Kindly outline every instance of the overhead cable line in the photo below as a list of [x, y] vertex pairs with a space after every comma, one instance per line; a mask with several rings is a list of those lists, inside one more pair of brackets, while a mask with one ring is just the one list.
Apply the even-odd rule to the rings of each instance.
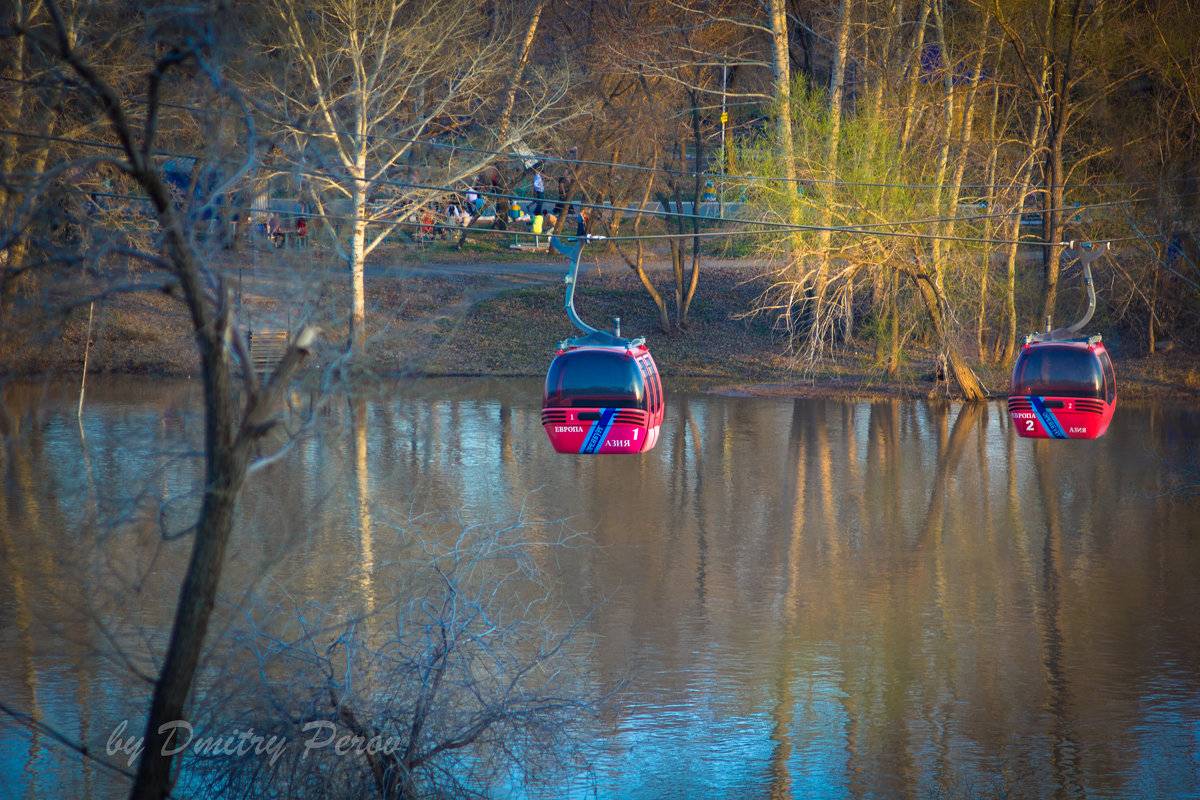
[[[787, 223], [731, 217], [717, 217], [632, 207], [622, 207], [563, 199], [564, 204], [603, 211], [630, 214], [641, 213], [668, 219], [701, 219], [709, 222], [759, 226], [759, 231], [690, 232], [674, 234], [650, 234], [643, 238], [674, 238], [702, 235], [706, 237], [719, 236], [748, 235], [752, 233], [822, 231], [871, 234], [883, 236], [900, 236], [907, 238], [993, 244], [997, 245], [1019, 243], [1034, 246], [1050, 246], [1054, 244], [1030, 239], [989, 239], [913, 233], [904, 234], [878, 230], [882, 227], [912, 226], [956, 222], [966, 222], [992, 218], [1011, 218], [1016, 211], [917, 220], [885, 221], [846, 226], [791, 225]], [[396, 187], [432, 193], [461, 193], [463, 188], [375, 178], [371, 183], [376, 186]], [[0, 135], [12, 135], [108, 149], [123, 150], [120, 145], [4, 129], [0, 129]], [[1066, 213], [1080, 213], [1096, 208], [1132, 205], [1144, 201], [1130, 200], [1051, 209]], [[517, 199], [510, 193], [476, 190], [483, 197]], [[307, 214], [307, 216], [351, 221], [351, 217], [340, 215]], [[184, 154], [161, 152], [160, 157], [196, 159]], [[1047, 213], [1046, 209], [1033, 209], [1022, 212], [1030, 215]], [[302, 171], [294, 174], [309, 177], [322, 174]], [[378, 220], [379, 224], [402, 224], [398, 221]], [[615, 239], [632, 240], [644, 237], [611, 237]], [[558, 201], [543, 200], [542, 204], [555, 205]], [[79, 192], [100, 196], [104, 193]], [[146, 199], [130, 195], [127, 199]]]
[[[839, 226], [799, 226], [763, 219], [750, 219], [738, 217], [723, 217], [635, 207], [567, 200], [547, 201], [543, 199], [541, 204], [554, 206], [560, 203], [608, 213], [643, 214], [668, 220], [697, 219], [712, 223], [722, 223], [746, 226], [758, 226], [763, 234], [773, 229], [781, 232], [798, 231], [825, 231], [851, 233], [856, 232], [871, 233], [885, 227], [916, 226], [975, 221], [987, 219], [1010, 219], [1018, 212], [1010, 211], [961, 216], [894, 221], [885, 221]], [[460, 194], [462, 189], [442, 185], [380, 180], [379, 185], [413, 189], [432, 194]], [[1114, 202], [1058, 209], [1063, 212], [1078, 213], [1098, 208], [1131, 205], [1131, 201]], [[135, 200], [147, 199], [136, 195], [125, 195], [76, 189], [77, 193]], [[354, 217], [310, 213], [306, 216], [352, 221]], [[517, 199], [508, 194], [494, 192], [477, 192], [484, 197]], [[225, 204], [224, 209], [254, 211], [254, 207], [236, 206]], [[963, 239], [966, 241], [989, 241], [1000, 244], [1012, 242], [1008, 240]], [[736, 235], [752, 231], [727, 231], [722, 235]], [[933, 235], [911, 234], [917, 238], [940, 238]], [[1040, 214], [1046, 212], [1040, 210], [1021, 214]], [[668, 234], [673, 238], [692, 234]], [[1033, 239], [1020, 241], [1032, 243]], [[369, 218], [368, 222], [377, 221]]]
[[[710, 237], [793, 232], [822, 232], [858, 233], [916, 239], [999, 245], [1018, 243], [1033, 246], [1049, 246], [1056, 244], [1029, 239], [990, 239], [919, 233], [906, 233], [879, 230], [883, 227], [915, 226], [954, 222], [964, 222], [990, 218], [1012, 218], [1014, 211], [969, 216], [899, 221], [885, 221], [847, 226], [794, 225], [787, 223], [726, 217], [717, 217], [662, 211], [562, 200], [565, 204], [624, 214], [647, 213], [655, 217], [670, 219], [701, 219], [709, 222], [756, 226], [759, 230], [711, 231], [610, 237], [615, 240], [660, 239], [694, 236]], [[433, 193], [461, 193], [461, 188], [382, 179], [372, 182], [382, 186], [393, 186]], [[0, 129], [0, 134], [10, 134], [113, 149], [122, 149], [117, 145]], [[1108, 203], [1058, 209], [1063, 212], [1075, 213], [1101, 207], [1131, 205], [1138, 201], [1116, 201]], [[83, 194], [117, 197], [139, 201], [148, 199], [135, 195], [123, 195], [73, 190]], [[343, 221], [353, 221], [350, 216], [306, 213], [305, 216]], [[393, 225], [407, 224], [399, 220], [367, 220], [376, 224]], [[513, 197], [508, 194], [496, 192], [478, 192], [482, 197]], [[255, 208], [224, 206], [230, 210], [252, 212]], [[1037, 210], [1024, 213], [1041, 214], [1046, 210]], [[471, 229], [479, 231], [492, 229]]]
[[[686, 238], [717, 238], [738, 236], [781, 235], [797, 232], [827, 232], [922, 240], [935, 240], [974, 244], [1001, 245], [1017, 244], [1038, 247], [1067, 244], [1067, 242], [1045, 242], [1034, 239], [1020, 239], [1016, 240], [957, 236], [888, 230], [882, 230], [869, 224], [846, 226], [797, 225], [766, 220], [752, 220], [727, 218], [722, 221], [757, 227], [749, 229], [696, 231], [680, 233], [592, 236], [595, 240], [620, 241], [644, 241]], [[400, 227], [429, 228], [459, 232], [504, 235], [513, 234], [540, 235], [528, 232], [447, 224], [406, 219], [420, 210], [398, 209], [401, 219], [367, 218], [366, 222], [371, 225], [391, 228]], [[84, 189], [71, 189], [70, 193], [93, 197], [105, 197], [140, 202], [151, 202], [148, 197], [106, 192], [91, 192]], [[305, 218], [330, 222], [354, 222], [354, 216], [316, 212], [303, 212]], [[250, 213], [264, 210], [243, 206], [221, 205], [221, 210]], [[875, 225], [926, 225], [940, 220], [921, 220], [901, 223], [878, 223]], [[714, 218], [658, 212], [660, 216], [671, 218], [684, 217], [713, 221]], [[1143, 240], [1146, 236], [1131, 236], [1122, 238], [1112, 238], [1107, 241]], [[612, 211], [626, 211], [619, 207], [591, 205], [592, 207]], [[428, 191], [438, 191], [443, 187], [425, 186]]]
[[[694, 217], [712, 222], [787, 226], [786, 223], [772, 223], [762, 220], [747, 220], [743, 218], [688, 214], [678, 212], [650, 210], [633, 206], [621, 207], [595, 203], [568, 201], [572, 205], [606, 211], [620, 211], [631, 214], [642, 213], [669, 218]], [[1017, 212], [1010, 210], [997, 212], [915, 220], [885, 221], [827, 229], [848, 231], [857, 228], [868, 230], [888, 226], [919, 225], [1010, 218]], [[379, 178], [370, 181], [372, 186], [411, 189], [427, 192], [461, 193], [464, 188]], [[1132, 199], [1049, 209], [1026, 208], [1021, 214], [1038, 215], [1057, 210], [1062, 213], [1077, 214], [1100, 208], [1134, 205], [1146, 200]], [[11, 130], [0, 130], [0, 136], [5, 134], [117, 150], [124, 149], [119, 145]], [[493, 198], [533, 199], [505, 192], [475, 189], [481, 196]], [[330, 180], [324, 173], [292, 170], [288, 174], [323, 180]], [[194, 159], [198, 157], [185, 154], [163, 151], [158, 154], [163, 158]], [[241, 164], [245, 161], [225, 158], [215, 161]], [[541, 203], [553, 205], [557, 202], [543, 199]], [[815, 226], [813, 230], [826, 230]]]

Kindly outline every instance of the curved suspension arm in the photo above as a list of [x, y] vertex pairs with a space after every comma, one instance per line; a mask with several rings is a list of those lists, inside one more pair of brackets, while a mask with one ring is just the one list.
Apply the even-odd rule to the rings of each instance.
[[1066, 251], [1071, 256], [1078, 259], [1084, 266], [1084, 281], [1088, 294], [1088, 307], [1083, 317], [1070, 326], [1050, 331], [1041, 338], [1052, 340], [1062, 340], [1071, 338], [1081, 330], [1092, 318], [1096, 305], [1096, 296], [1090, 264], [1110, 250], [1111, 244], [1106, 242], [1103, 247], [1096, 245], [1086, 248], [1080, 243], [1071, 241]]
[[585, 334], [599, 333], [599, 331], [583, 322], [579, 317], [574, 307], [574, 294], [580, 258], [584, 242], [581, 237], [575, 246], [568, 245], [557, 236], [553, 235], [550, 238], [550, 244], [552, 248], [568, 259], [570, 267], [564, 279], [567, 285], [565, 303], [565, 310], [572, 323]]

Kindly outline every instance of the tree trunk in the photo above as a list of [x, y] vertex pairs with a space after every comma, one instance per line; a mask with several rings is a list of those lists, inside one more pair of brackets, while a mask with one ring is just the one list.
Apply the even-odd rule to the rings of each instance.
[[633, 235], [636, 241], [635, 255], [632, 259], [620, 248], [618, 242], [613, 242], [617, 247], [618, 251], [629, 267], [633, 270], [648, 293], [658, 311], [661, 330], [669, 335], [671, 331], [669, 315], [665, 301], [650, 280], [644, 266], [644, 242], [639, 236], [642, 222], [644, 217], [643, 210], [651, 195], [654, 185], [653, 178], [649, 177], [646, 181], [644, 192], [633, 221]]
[[361, 354], [365, 338], [365, 267], [366, 203], [364, 182], [356, 180], [351, 206], [353, 216], [350, 249], [350, 265], [352, 293], [352, 303], [349, 326], [348, 348], [352, 354]]
[[[987, 294], [990, 272], [992, 251], [985, 246], [979, 296], [978, 313], [977, 344], [979, 357], [982, 362], [988, 361], [992, 354], [987, 345], [987, 324]], [[992, 240], [997, 222], [989, 215], [994, 214], [997, 206], [996, 177], [996, 170], [999, 148], [998, 144], [992, 144], [985, 172], [987, 186], [986, 199], [986, 209], [989, 216], [985, 223], [984, 239]], [[995, 142], [995, 130], [999, 115], [999, 98], [1000, 90], [998, 84], [993, 90], [988, 136], [989, 141]]]
[[949, 366], [964, 400], [970, 402], [983, 400], [985, 396], [982, 386], [951, 334], [946, 323], [945, 299], [929, 272], [914, 269], [908, 273], [920, 293], [927, 312], [933, 324], [939, 340], [944, 348]]
[[[668, 335], [672, 332], [667, 306], [664, 299], [651, 282], [645, 269], [644, 262], [644, 244], [640, 239], [636, 245], [636, 254], [635, 259], [630, 265], [647, 291], [659, 313], [659, 322], [662, 332]], [[637, 236], [638, 227], [635, 221], [634, 231]]]
[[[785, 0], [770, 0], [769, 7], [770, 25], [772, 40], [772, 65], [776, 99], [778, 106], [776, 125], [777, 146], [782, 169], [789, 226], [799, 226], [800, 216], [797, 193], [797, 178], [795, 162], [795, 151], [791, 115], [791, 80]], [[799, 233], [794, 231], [791, 237], [793, 244], [789, 253], [790, 267], [794, 274], [799, 274], [799, 266], [796, 262]]]
[[[826, 189], [822, 206], [819, 242], [820, 256], [815, 280], [813, 318], [815, 325], [811, 333], [817, 336], [823, 336], [822, 316], [827, 313], [832, 317], [834, 313], [824, 311], [830, 271], [831, 233], [835, 201], [835, 188], [837, 184], [841, 138], [841, 122], [843, 110], [845, 66], [848, 60], [848, 49], [851, 9], [851, 0], [840, 0], [838, 23], [834, 46], [834, 59], [831, 71], [829, 107], [829, 125], [826, 160]], [[847, 319], [846, 339], [850, 339], [849, 332], [852, 328], [852, 319]], [[851, 291], [848, 281], [847, 293]]]
[[[17, 232], [6, 250], [7, 258], [0, 281], [0, 311], [5, 311], [23, 288], [36, 288], [36, 277], [26, 270], [26, 262], [29, 251], [29, 238], [22, 232]], [[4, 196], [6, 205], [0, 218], [0, 225], [20, 226], [16, 218], [24, 196], [18, 191], [6, 191]], [[31, 158], [24, 166], [30, 174], [37, 175], [43, 172], [50, 154], [50, 144], [48, 138], [37, 145]], [[6, 163], [11, 158], [11, 166], [6, 164], [4, 175], [13, 175], [17, 158], [15, 142], [10, 153], [5, 156]], [[57, 120], [52, 120], [46, 127], [47, 138], [57, 130]]]
[[1050, 151], [1047, 156], [1049, 171], [1049, 184], [1046, 194], [1043, 228], [1044, 254], [1043, 319], [1053, 320], [1056, 303], [1062, 246], [1060, 245], [1062, 209], [1064, 194], [1064, 175], [1062, 159], [1063, 134], [1061, 127], [1057, 130], [1052, 130], [1050, 140]]
[[237, 497], [245, 477], [247, 455], [244, 448], [236, 447], [232, 433], [236, 431], [235, 396], [229, 379], [228, 318], [222, 314], [209, 341], [202, 342], [206, 417], [206, 480], [201, 512], [194, 539], [192, 555], [178, 601], [167, 656], [154, 692], [144, 737], [145, 746], [130, 800], [158, 800], [168, 795], [172, 785], [172, 749], [179, 745], [159, 730], [165, 723], [186, 719], [185, 708], [198, 665], [218, 589], [226, 546], [232, 529]]
[[1007, 254], [1007, 275], [1005, 291], [1006, 333], [1003, 343], [1003, 348], [998, 354], [1000, 363], [1009, 363], [1016, 352], [1017, 324], [1015, 297], [1015, 278], [1019, 253], [1020, 222], [1024, 207], [1024, 201], [1029, 192], [1032, 169], [1041, 140], [1042, 111], [1040, 106], [1034, 109], [1034, 118], [1030, 136], [1026, 144], [1027, 156], [1020, 178], [1016, 205], [1007, 226], [1009, 243]]
[[904, 120], [901, 136], [900, 149], [901, 153], [907, 152], [916, 128], [917, 109], [916, 96], [922, 77], [922, 59], [924, 52], [924, 41], [930, 7], [930, 0], [922, 0], [919, 18], [915, 31], [915, 40], [913, 45], [912, 54], [908, 62], [906, 90], [904, 105]]
[[703, 191], [702, 167], [705, 157], [704, 142], [699, 105], [699, 99], [694, 91], [691, 94], [693, 140], [696, 156], [692, 205], [693, 214], [692, 223], [692, 248], [690, 273], [686, 278], [681, 268], [676, 277], [677, 327], [687, 328], [690, 304], [697, 289], [700, 270], [700, 252], [701, 244], [700, 233], [699, 206]]
[[[940, 65], [943, 94], [942, 110], [943, 114], [942, 138], [936, 163], [932, 209], [933, 217], [946, 216], [949, 212], [943, 210], [943, 191], [945, 187], [951, 153], [957, 94], [951, 64], [953, 59], [946, 42], [944, 20], [939, 3], [934, 3], [933, 13], [935, 30], [941, 61]], [[930, 259], [938, 292], [944, 292], [944, 267], [942, 261], [942, 240], [936, 236], [946, 230], [945, 224], [934, 223], [931, 227], [931, 233], [936, 234], [930, 243]]]
[[1153, 279], [1148, 302], [1149, 319], [1148, 320], [1148, 354], [1154, 354], [1156, 346], [1156, 317], [1157, 295], [1159, 280], [1161, 261], [1155, 258], [1153, 270]]
[[541, 15], [546, 4], [546, 0], [540, 0], [532, 12], [530, 18], [516, 63], [512, 72], [505, 98], [505, 104], [496, 125], [498, 146], [503, 149], [507, 148], [512, 116], [517, 89], [522, 80]]
[[886, 371], [889, 376], [894, 378], [898, 375], [900, 364], [900, 353], [901, 349], [899, 327], [899, 274], [898, 270], [892, 270], [889, 280], [889, 337], [889, 348]]

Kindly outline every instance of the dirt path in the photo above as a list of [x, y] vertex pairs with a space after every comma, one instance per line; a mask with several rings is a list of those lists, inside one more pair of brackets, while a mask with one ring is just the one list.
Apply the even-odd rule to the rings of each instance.
[[547, 286], [548, 281], [521, 275], [501, 274], [485, 275], [477, 275], [477, 281], [456, 301], [420, 316], [408, 323], [408, 339], [413, 344], [421, 344], [421, 339], [434, 333], [444, 333], [447, 327], [442, 321], [448, 322], [451, 330], [456, 331], [463, 325], [472, 310], [477, 304], [494, 298], [507, 291], [524, 288]]

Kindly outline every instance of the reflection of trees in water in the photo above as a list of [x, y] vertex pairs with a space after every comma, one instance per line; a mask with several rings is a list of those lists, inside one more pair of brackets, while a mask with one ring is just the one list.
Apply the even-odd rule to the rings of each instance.
[[[790, 474], [797, 478], [791, 503], [793, 535], [784, 569], [787, 585], [780, 656], [775, 663], [771, 769], [774, 795], [785, 796], [797, 787], [788, 762], [815, 726], [824, 724], [797, 689], [809, 680], [807, 653], [825, 641], [838, 642], [840, 721], [836, 723], [849, 757], [844, 770], [851, 794], [890, 790], [904, 795], [961, 785], [961, 736], [988, 734], [964, 729], [963, 695], [983, 689], [975, 680], [963, 681], [972, 643], [962, 639], [969, 621], [961, 617], [965, 583], [997, 581], [999, 574], [962, 575], [963, 548], [986, 550], [994, 524], [989, 509], [991, 442], [985, 430], [988, 411], [981, 406], [926, 407], [927, 416], [915, 417], [897, 403], [872, 403], [864, 427], [844, 410], [839, 421], [824, 409], [797, 402], [787, 449], [796, 463]], [[995, 703], [1009, 702], [1001, 684]], [[970, 704], [993, 701], [972, 695]], [[913, 502], [918, 491], [926, 498], [918, 505]], [[992, 742], [995, 752], [1003, 752], [1003, 744]]]
[[[0, 594], [13, 611], [11, 621], [16, 630], [15, 641], [8, 651], [8, 664], [15, 674], [5, 675], [3, 701], [8, 708], [23, 709], [36, 721], [45, 717], [40, 694], [39, 674], [35, 665], [34, 628], [36, 600], [32, 598], [29, 580], [40, 572], [27, 556], [38, 551], [19, 546], [13, 531], [37, 530], [25, 526], [36, 524], [37, 511], [36, 494], [32, 492], [28, 454], [24, 450], [6, 446], [0, 453], [0, 465], [11, 487], [18, 489], [16, 495], [11, 490], [0, 492], [0, 573], [6, 576]], [[36, 772], [42, 761], [38, 757], [44, 745], [41, 730], [33, 726], [24, 762], [25, 778], [29, 785], [36, 785], [40, 782]], [[14, 421], [12, 415], [5, 415], [4, 433], [9, 434], [21, 418], [19, 414]], [[14, 509], [10, 502], [12, 496], [32, 501]], [[6, 436], [5, 445], [13, 441]]]
[[702, 512], [701, 501], [706, 491], [706, 475], [703, 469], [701, 423], [693, 416], [689, 395], [678, 395], [672, 409], [673, 413], [664, 419], [664, 429], [660, 435], [665, 438], [667, 425], [674, 429], [670, 442], [671, 451], [669, 484], [666, 501], [680, 515], [691, 514], [696, 521], [695, 530], [696, 571], [695, 580], [697, 606], [702, 619], [706, 611], [709, 538], [707, 518]]
[[[573, 761], [602, 739], [596, 719], [609, 700], [589, 679], [582, 659], [589, 643], [574, 640], [574, 626], [561, 624], [563, 615], [549, 576], [528, 556], [526, 525], [471, 525], [455, 514], [427, 514], [402, 520], [397, 507], [384, 502], [372, 508], [372, 519], [393, 534], [387, 553], [368, 576], [373, 596], [364, 604], [358, 575], [318, 597], [293, 596], [288, 607], [261, 605], [249, 610], [225, 646], [251, 656], [222, 677], [222, 684], [236, 686], [207, 727], [212, 731], [238, 724], [293, 740], [276, 772], [244, 760], [198, 761], [195, 781], [215, 781], [239, 795], [268, 793], [278, 774], [287, 775], [290, 791], [356, 796], [474, 796], [520, 773], [533, 780], [569, 780], [583, 762]], [[318, 751], [303, 746], [318, 734], [300, 732], [313, 725], [333, 734]], [[339, 753], [333, 742], [344, 735], [376, 744]], [[555, 536], [543, 530], [533, 537], [546, 544]], [[326, 569], [336, 569], [337, 559], [326, 553]]]
[[362, 601], [369, 616], [374, 606], [374, 593], [372, 585], [375, 569], [371, 507], [372, 500], [371, 479], [368, 462], [368, 405], [365, 397], [350, 398], [350, 408], [353, 431], [355, 494], [357, 509], [357, 530], [359, 545], [359, 562], [356, 566], [361, 578]]
[[[645, 702], [711, 703], [724, 714], [769, 715], [763, 767], [780, 792], [801, 793], [818, 765], [850, 793], [918, 793], [994, 778], [1004, 788], [1037, 792], [1087, 790], [1100, 774], [1128, 774], [1130, 721], [1141, 719], [1142, 683], [1157, 680], [1186, 692], [1200, 677], [1178, 678], [1179, 666], [1200, 663], [1195, 637], [1168, 621], [1192, 618], [1200, 554], [1188, 534], [1199, 529], [1193, 503], [1152, 499], [1168, 485], [1146, 465], [1154, 463], [1144, 428], [1117, 423], [1098, 443], [1035, 443], [1013, 437], [1006, 417], [981, 407], [754, 400], [691, 396], [674, 398], [659, 448], [647, 456], [579, 458], [549, 454], [534, 402], [518, 397], [454, 399], [443, 392], [434, 397], [378, 396], [359, 404], [333, 404], [325, 418], [329, 435], [300, 441], [286, 460], [253, 476], [244, 498], [240, 534], [228, 569], [239, 583], [265, 563], [288, 592], [329, 604], [338, 593], [360, 592], [364, 546], [378, 567], [410, 555], [397, 538], [415, 510], [457, 508], [464, 522], [497, 497], [537, 519], [568, 518], [600, 546], [595, 549], [530, 551], [561, 579], [562, 597], [611, 600], [588, 624], [602, 642], [591, 666], [602, 681], [614, 680], [636, 658], [654, 659]], [[41, 476], [63, 471], [62, 430], [75, 437], [73, 404], [60, 415], [31, 395], [16, 422], [24, 452], [0, 454], [15, 486], [40, 488]], [[153, 521], [104, 540], [112, 567], [176, 569]], [[70, 529], [81, 514], [68, 500], [85, 486], [81, 467], [36, 497], [39, 525]], [[8, 558], [28, 576], [57, 570], [54, 533]], [[97, 463], [111, 462], [123, 427], [112, 422], [87, 438]], [[8, 518], [27, 501], [10, 491], [0, 501]], [[149, 475], [158, 497], [183, 480]], [[26, 582], [27, 607], [40, 614], [36, 581]], [[304, 530], [291, 555], [278, 555], [297, 527]], [[697, 661], [697, 650], [710, 646], [731, 654]], [[158, 625], [153, 613], [136, 621], [143, 633]], [[94, 585], [112, 577], [101, 569], [87, 577]], [[156, 428], [180, 433], [188, 426], [173, 422]], [[81, 642], [96, 631], [80, 624]], [[262, 599], [279, 598], [267, 585]]]
[[[29, 730], [24, 787], [58, 785], [63, 774], [78, 775], [84, 790], [112, 791], [112, 772], [98, 771], [88, 757], [77, 761], [61, 741], [87, 743], [97, 738], [93, 725], [103, 730], [132, 713], [131, 701], [142, 696], [163, 644], [158, 632], [170, 623], [171, 602], [178, 591], [179, 546], [169, 538], [180, 531], [177, 511], [195, 499], [195, 484], [188, 470], [194, 463], [186, 417], [195, 412], [194, 396], [181, 381], [163, 386], [164, 407], [143, 407], [114, 397], [102, 381], [89, 386], [89, 398], [81, 420], [77, 413], [78, 384], [7, 382], [0, 393], [0, 425], [5, 433], [0, 459], [0, 576], [0, 607], [12, 608], [16, 634], [5, 668], [0, 669], [0, 692]], [[153, 441], [166, 450], [154, 458], [143, 457], [142, 448]], [[88, 466], [93, 453], [99, 485], [93, 491]], [[79, 712], [64, 719], [63, 706], [78, 706]], [[0, 725], [10, 734], [18, 728]]]
[[1062, 529], [1059, 510], [1060, 500], [1054, 461], [1061, 451], [1052, 449], [1055, 442], [1037, 440], [1035, 461], [1045, 518], [1045, 530], [1042, 557], [1042, 583], [1037, 609], [1037, 618], [1042, 648], [1041, 654], [1048, 694], [1047, 711], [1050, 716], [1050, 766], [1053, 773], [1056, 797], [1081, 796], [1078, 769], [1079, 746], [1074, 733], [1074, 722], [1071, 715], [1072, 695], [1066, 662], [1062, 617]]
[[[17, 610], [13, 658], [1, 673], [5, 694], [37, 719], [43, 715], [44, 652], [71, 653], [82, 673], [68, 684], [55, 680], [49, 694], [54, 702], [80, 700], [82, 730], [66, 730], [83, 743], [103, 742], [117, 720], [132, 716], [118, 699], [140, 697], [162, 644], [188, 543], [167, 521], [171, 508], [192, 495], [197, 467], [185, 417], [194, 410], [157, 391], [161, 403], [110, 403], [99, 385], [89, 395], [88, 449], [97, 457], [100, 505], [80, 508], [77, 500], [87, 496], [83, 454], [72, 408], [27, 387], [5, 391], [3, 409], [8, 438], [0, 457], [7, 480], [0, 494], [0, 571], [9, 576], [0, 587], [0, 600]], [[235, 715], [266, 695], [243, 682], [247, 654], [265, 655], [284, 642], [282, 628], [322, 607], [332, 612], [322, 623], [363, 622], [361, 629], [308, 630], [303, 645], [333, 635], [320, 653], [329, 660], [332, 645], [343, 647], [343, 667], [356, 646], [384, 657], [386, 640], [365, 638], [398, 618], [371, 614], [377, 600], [392, 612], [415, 582], [404, 580], [405, 565], [429, 563], [431, 550], [448, 541], [465, 564], [472, 551], [467, 532], [492, 550], [474, 563], [494, 567], [506, 557], [518, 572], [536, 569], [512, 531], [485, 531], [452, 514], [431, 528], [429, 517], [413, 519], [412, 494], [379, 489], [372, 459], [410, 432], [410, 426], [389, 424], [393, 408], [359, 398], [329, 407], [321, 434], [303, 438], [248, 482], [227, 567], [229, 583], [244, 588], [216, 610], [222, 633], [259, 613], [254, 630], [263, 637], [241, 651], [222, 649], [209, 660], [190, 718], [199, 734], [228, 732], [246, 723]], [[433, 584], [442, 587], [444, 610], [448, 585], [463, 603], [453, 615], [435, 615], [447, 630], [457, 624], [460, 654], [472, 647], [493, 662], [492, 679], [502, 684], [504, 670], [518, 670], [487, 712], [462, 728], [462, 752], [504, 749], [502, 733], [544, 725], [572, 731], [575, 721], [561, 717], [589, 711], [587, 697], [538, 694], [554, 686], [565, 691], [573, 669], [558, 657], [566, 654], [559, 604], [507, 586], [505, 569], [478, 583], [483, 568], [456, 575], [435, 567]], [[27, 786], [43, 786], [60, 767], [52, 754], [59, 746], [30, 726]], [[565, 740], [542, 729], [533, 739], [544, 754]], [[471, 692], [472, 666], [441, 693]], [[468, 461], [461, 446], [449, 465], [432, 458], [450, 482], [454, 468]], [[437, 405], [416, 423], [439, 427]], [[552, 542], [557, 534], [527, 530], [534, 542]], [[387, 598], [380, 600], [379, 570], [388, 569]], [[450, 409], [446, 418], [456, 431], [469, 427]], [[417, 747], [422, 764], [433, 765], [438, 758]], [[446, 714], [431, 713], [428, 720], [443, 726]], [[90, 766], [80, 773], [85, 784], [93, 779]], [[111, 518], [100, 517], [105, 508], [121, 511]], [[391, 479], [401, 473], [387, 462]], [[107, 672], [97, 655], [112, 662]], [[418, 604], [414, 619], [429, 608]], [[473, 603], [466, 588], [476, 586]], [[455, 707], [463, 698], [443, 700]]]

